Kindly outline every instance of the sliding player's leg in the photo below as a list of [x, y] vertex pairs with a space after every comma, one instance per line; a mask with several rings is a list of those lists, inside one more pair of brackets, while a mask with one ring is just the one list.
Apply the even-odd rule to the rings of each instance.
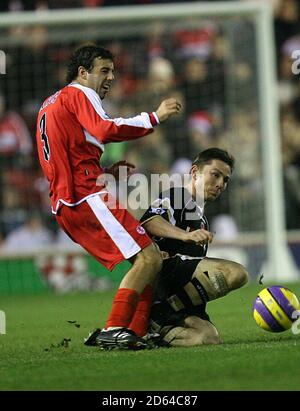
[[164, 268], [160, 274], [160, 280], [157, 284], [156, 294], [156, 298], [151, 311], [151, 332], [160, 332], [162, 327], [178, 325], [178, 322], [189, 315], [194, 315], [198, 316], [201, 310], [202, 319], [210, 319], [203, 317], [205, 314], [206, 303], [224, 296], [229, 292], [240, 287], [246, 283], [248, 279], [248, 275], [246, 269], [240, 264], [227, 260], [208, 258], [201, 260], [181, 260], [177, 258], [164, 263]]
[[212, 286], [215, 290], [212, 294], [212, 299], [214, 299], [222, 296], [224, 291], [226, 295], [226, 283], [228, 288], [228, 292], [239, 288], [246, 284], [248, 280], [248, 274], [246, 268], [242, 265], [238, 263], [228, 260], [215, 258], [204, 258], [197, 267], [193, 277], [200, 277], [203, 272], [209, 279]]
[[241, 264], [231, 261], [222, 259], [210, 258], [204, 258], [197, 266], [190, 281], [184, 287], [184, 291], [188, 297], [188, 302], [193, 306], [207, 303], [208, 302], [224, 296], [230, 292], [243, 286], [248, 280], [248, 274], [245, 268]]
[[[248, 274], [246, 270], [242, 265], [232, 261], [222, 259], [208, 258], [204, 258], [196, 267], [189, 281], [186, 282], [182, 287], [177, 289], [177, 291], [166, 298], [167, 303], [176, 311], [179, 311], [184, 308], [190, 308], [204, 304], [208, 302], [224, 296], [230, 292], [243, 286], [248, 280]], [[182, 271], [184, 267], [184, 262], [182, 265]]]

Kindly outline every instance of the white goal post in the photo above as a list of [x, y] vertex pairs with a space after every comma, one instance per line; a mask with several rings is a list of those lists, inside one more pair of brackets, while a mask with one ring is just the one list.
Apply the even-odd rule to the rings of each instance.
[[173, 4], [103, 8], [29, 12], [0, 14], [0, 30], [18, 25], [27, 26], [42, 24], [49, 26], [66, 26], [70, 24], [95, 23], [99, 24], [112, 22], [121, 26], [124, 22], [132, 24], [141, 20], [150, 21], [159, 18], [166, 21], [174, 19], [183, 19], [191, 17], [213, 18], [223, 16], [249, 17], [254, 23], [256, 34], [256, 49], [258, 85], [258, 100], [260, 115], [260, 130], [262, 149], [263, 175], [264, 183], [264, 198], [267, 258], [262, 268], [266, 281], [280, 281], [285, 282], [299, 280], [299, 274], [287, 245], [284, 214], [284, 202], [280, 139], [278, 99], [276, 93], [276, 69], [272, 11], [268, 4], [262, 1], [251, 2], [253, 1], [242, 2], [230, 1], [208, 3], [208, 2]]

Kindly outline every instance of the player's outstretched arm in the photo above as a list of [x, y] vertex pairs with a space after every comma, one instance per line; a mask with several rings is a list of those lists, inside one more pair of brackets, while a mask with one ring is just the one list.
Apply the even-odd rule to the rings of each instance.
[[180, 228], [173, 225], [167, 221], [162, 217], [158, 215], [143, 223], [142, 224], [143, 226], [149, 234], [153, 236], [167, 238], [176, 239], [184, 241], [185, 235], [186, 232]]
[[174, 98], [171, 98], [163, 100], [156, 111], [156, 113], [158, 117], [160, 123], [165, 121], [166, 120], [171, 116], [180, 112], [181, 108], [181, 104]]
[[191, 232], [187, 232], [181, 228], [177, 227], [170, 223], [160, 216], [157, 216], [143, 223], [143, 226], [149, 234], [153, 236], [166, 238], [177, 239], [186, 242], [192, 242], [198, 244], [203, 244], [209, 242], [211, 242], [213, 237], [211, 233], [203, 229], [196, 230]]

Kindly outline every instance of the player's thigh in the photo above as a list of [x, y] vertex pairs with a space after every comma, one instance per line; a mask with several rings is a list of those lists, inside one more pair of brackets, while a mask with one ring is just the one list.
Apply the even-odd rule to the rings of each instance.
[[217, 344], [221, 343], [218, 332], [215, 326], [211, 323], [196, 316], [188, 316], [184, 321], [184, 325], [172, 328], [171, 330], [167, 332], [163, 339], [164, 341], [168, 343], [172, 346], [183, 347], [187, 347], [208, 344]]
[[147, 284], [153, 284], [154, 281], [158, 273], [162, 266], [162, 259], [160, 254], [157, 250], [155, 246], [151, 243], [134, 256], [130, 261], [132, 265], [123, 278], [120, 285], [121, 288], [132, 288], [141, 293]]
[[134, 265], [132, 266], [138, 266], [142, 265], [144, 269], [146, 269], [150, 271], [156, 271], [158, 272], [162, 267], [162, 262], [163, 262], [161, 254], [159, 250], [156, 246], [155, 243], [151, 243], [134, 256], [128, 260]]
[[193, 276], [197, 276], [197, 273], [208, 273], [209, 278], [222, 278], [222, 276], [225, 278], [229, 291], [236, 289], [242, 286], [247, 283], [248, 279], [248, 274], [246, 268], [242, 265], [236, 262], [228, 260], [216, 258], [212, 258], [206, 257], [199, 263], [197, 267]]

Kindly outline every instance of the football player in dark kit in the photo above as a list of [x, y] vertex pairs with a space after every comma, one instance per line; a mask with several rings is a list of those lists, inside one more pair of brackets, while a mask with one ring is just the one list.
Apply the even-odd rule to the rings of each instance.
[[215, 326], [209, 321], [209, 317], [205, 310], [208, 302], [226, 295], [227, 293], [244, 285], [248, 279], [248, 273], [243, 266], [235, 262], [222, 259], [206, 257], [208, 245], [214, 237], [209, 230], [209, 223], [204, 214], [204, 206], [206, 202], [215, 201], [226, 188], [234, 168], [234, 159], [227, 151], [216, 148], [210, 148], [200, 153], [192, 163], [190, 182], [184, 187], [178, 187], [172, 188], [160, 194], [158, 199], [150, 206], [141, 219], [141, 224], [151, 236], [163, 254], [167, 255], [163, 262], [163, 267], [158, 276], [155, 287], [153, 303], [150, 320], [150, 332], [159, 333], [162, 345], [183, 346], [192, 346], [204, 344], [216, 344], [220, 342], [219, 334]]

